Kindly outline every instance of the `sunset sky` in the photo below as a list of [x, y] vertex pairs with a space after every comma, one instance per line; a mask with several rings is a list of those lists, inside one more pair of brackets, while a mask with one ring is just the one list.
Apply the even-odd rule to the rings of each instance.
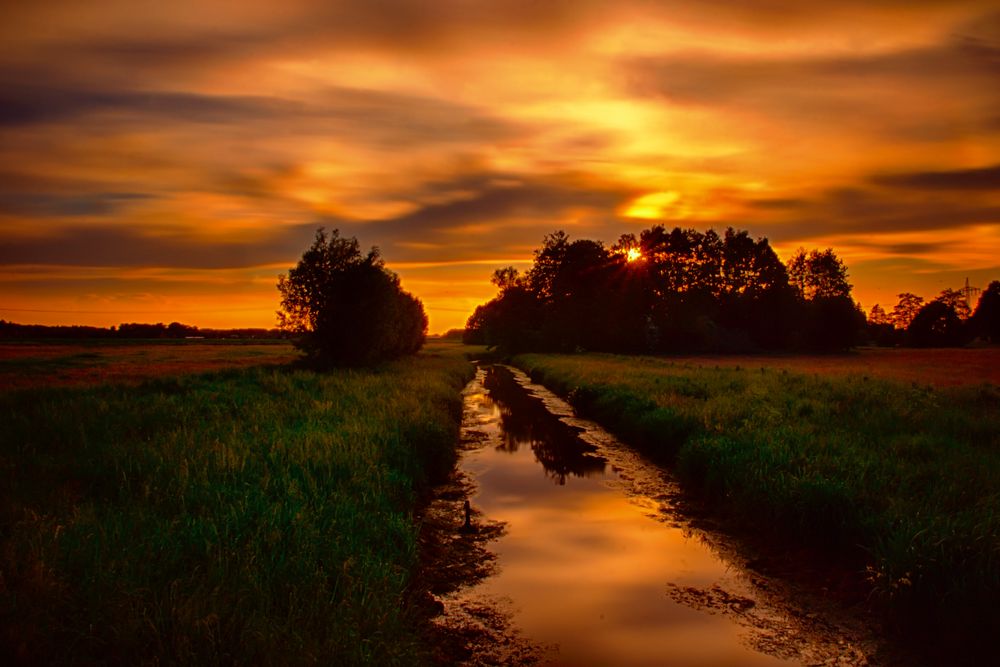
[[425, 0], [54, 1], [2, 3], [0, 28], [0, 318], [25, 323], [105, 325], [175, 320], [204, 327], [275, 326], [276, 276], [294, 265], [320, 225], [380, 247], [389, 266], [428, 308], [432, 333], [463, 325], [473, 308], [495, 294], [488, 277], [499, 265], [527, 266], [545, 234], [556, 230], [608, 242], [655, 224], [721, 230], [730, 225], [768, 238], [785, 260], [799, 247], [832, 247], [848, 266], [856, 300], [891, 307], [902, 290], [932, 298], [944, 288], [1000, 280], [1000, 1], [910, 0], [507, 1]]

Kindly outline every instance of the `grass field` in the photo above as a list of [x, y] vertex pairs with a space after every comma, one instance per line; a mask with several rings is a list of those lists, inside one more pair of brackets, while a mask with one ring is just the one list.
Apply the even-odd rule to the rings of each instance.
[[[109, 365], [143, 366], [139, 359], [166, 376], [139, 382], [140, 371], [97, 375], [103, 380], [125, 377], [129, 383], [14, 389], [0, 395], [0, 655], [31, 664], [220, 664], [419, 664], [427, 652], [420, 635], [420, 615], [409, 603], [408, 586], [417, 561], [417, 530], [412, 517], [422, 488], [451, 467], [461, 410], [459, 391], [472, 370], [458, 345], [438, 344], [415, 356], [368, 371], [343, 371], [322, 375], [277, 364], [290, 350], [277, 347], [132, 346], [75, 351], [58, 348], [34, 366], [21, 355], [19, 371], [44, 384], [45, 373], [63, 383], [69, 356], [94, 352]], [[219, 363], [240, 366], [219, 372], [174, 374], [174, 370], [193, 371]], [[176, 365], [163, 359], [177, 352]]]
[[961, 349], [877, 348], [857, 348], [851, 353], [823, 355], [705, 355], [681, 357], [675, 361], [683, 365], [706, 367], [738, 367], [752, 369], [764, 366], [770, 369], [786, 370], [799, 373], [829, 376], [865, 376], [943, 386], [989, 383], [1000, 386], [1000, 348]]
[[[899, 368], [905, 382], [862, 374], [824, 373], [806, 358], [770, 360], [765, 357], [746, 358], [742, 364], [716, 365], [716, 359], [669, 359], [587, 354], [583, 355], [521, 355], [513, 360], [538, 380], [570, 397], [575, 406], [662, 462], [674, 465], [686, 488], [721, 506], [743, 525], [836, 553], [848, 563], [867, 567], [868, 583], [894, 619], [910, 625], [929, 623], [940, 630], [1000, 631], [996, 599], [1000, 591], [1000, 391], [993, 383], [942, 387], [911, 382], [911, 367]], [[965, 366], [990, 365], [996, 373], [996, 350], [954, 350], [940, 353], [949, 361], [960, 355]], [[969, 376], [946, 365], [930, 374], [951, 384]], [[868, 354], [865, 368], [891, 369], [891, 363]], [[789, 372], [789, 364], [807, 372]]]

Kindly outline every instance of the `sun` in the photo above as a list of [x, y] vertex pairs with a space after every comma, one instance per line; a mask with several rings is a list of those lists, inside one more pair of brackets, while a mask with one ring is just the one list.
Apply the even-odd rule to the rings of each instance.
[[632, 247], [627, 249], [625, 256], [626, 256], [626, 261], [631, 263], [636, 261], [642, 259], [642, 255], [641, 250], [637, 247]]

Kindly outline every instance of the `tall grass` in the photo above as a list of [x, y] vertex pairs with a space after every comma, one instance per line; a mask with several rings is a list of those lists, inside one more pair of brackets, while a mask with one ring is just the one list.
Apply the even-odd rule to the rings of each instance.
[[425, 656], [415, 612], [408, 607], [406, 591], [417, 557], [413, 511], [421, 489], [451, 467], [461, 409], [459, 391], [471, 369], [458, 349], [441, 349], [373, 369], [320, 374], [287, 368], [264, 367], [154, 380], [141, 385], [16, 391], [0, 396], [0, 624], [0, 652], [31, 663], [89, 663], [414, 664]]
[[823, 377], [764, 368], [701, 368], [658, 358], [588, 355], [522, 355], [513, 360], [538, 380], [566, 395], [580, 409], [663, 463], [673, 464], [686, 487], [719, 504], [745, 524], [834, 552], [851, 565], [865, 566], [873, 595], [884, 602], [892, 617], [909, 625], [927, 623], [958, 630], [973, 628], [1000, 631], [1000, 615], [995, 601], [1000, 591], [1000, 391], [991, 384], [943, 389], [864, 377]]

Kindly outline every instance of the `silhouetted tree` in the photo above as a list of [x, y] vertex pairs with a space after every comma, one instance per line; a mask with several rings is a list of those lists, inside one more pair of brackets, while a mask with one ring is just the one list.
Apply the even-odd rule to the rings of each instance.
[[608, 335], [611, 296], [608, 283], [610, 260], [609, 253], [601, 243], [588, 240], [577, 240], [563, 244], [559, 261], [552, 266], [545, 278], [548, 282], [550, 297], [544, 302], [545, 316], [542, 326], [543, 335], [550, 345], [559, 350], [590, 349], [603, 349]]
[[971, 319], [973, 330], [976, 334], [992, 342], [1000, 342], [1000, 281], [992, 281], [987, 288], [981, 295], [974, 313]]
[[867, 322], [867, 333], [872, 342], [880, 346], [890, 346], [902, 343], [902, 337], [899, 331], [894, 326], [890, 317], [879, 304], [875, 303], [872, 307], [868, 315]]
[[865, 326], [864, 314], [851, 298], [851, 290], [846, 267], [831, 249], [806, 251], [800, 248], [788, 263], [789, 282], [804, 303], [798, 328], [802, 346], [827, 351], [846, 349], [857, 344]]
[[801, 255], [801, 284], [806, 286], [808, 300], [789, 284], [788, 272], [765, 238], [753, 239], [747, 232], [728, 228], [721, 238], [716, 232], [655, 226], [636, 235], [626, 233], [609, 249], [596, 240], [571, 240], [563, 230], [545, 236], [531, 267], [523, 276], [510, 267], [497, 270], [492, 278], [499, 291], [497, 297], [477, 308], [468, 321], [464, 339], [507, 349], [641, 351], [679, 351], [776, 349], [796, 345], [836, 350], [854, 344], [865, 322], [851, 298], [846, 269], [831, 250]]
[[895, 327], [905, 331], [923, 306], [924, 302], [923, 298], [911, 293], [906, 292], [898, 294], [899, 301], [894, 308], [890, 317]]
[[190, 326], [177, 322], [173, 322], [166, 326], [165, 336], [172, 338], [183, 338], [189, 336], [195, 336], [199, 334], [197, 327]]
[[965, 321], [969, 319], [971, 315], [971, 310], [963, 293], [959, 291], [950, 289], [944, 289], [935, 300], [944, 303], [952, 308], [961, 321]]
[[849, 297], [851, 289], [846, 268], [830, 247], [823, 251], [813, 250], [808, 253], [800, 248], [787, 265], [791, 283], [807, 301], [819, 297]]
[[963, 331], [962, 323], [952, 306], [942, 301], [936, 300], [923, 306], [913, 319], [906, 331], [908, 344], [918, 347], [942, 347], [953, 346], [961, 344]]
[[386, 268], [376, 247], [363, 256], [356, 238], [341, 238], [337, 229], [328, 235], [320, 228], [311, 246], [293, 269], [279, 277], [278, 288], [282, 298], [278, 318], [280, 329], [296, 334], [296, 344], [307, 353], [309, 360], [318, 366], [343, 365], [364, 365], [418, 351], [426, 338], [427, 320], [421, 301], [401, 289], [398, 277]]
[[858, 344], [866, 324], [863, 311], [847, 296], [820, 296], [806, 302], [806, 311], [805, 326], [807, 347], [823, 351], [838, 351], [848, 349]]
[[142, 323], [123, 323], [118, 326], [118, 336], [122, 338], [162, 338], [166, 336], [167, 328], [163, 323], [150, 324]]
[[799, 311], [794, 291], [790, 286], [786, 269], [765, 238], [752, 239], [746, 231], [736, 231], [729, 227], [723, 235], [720, 291], [718, 295], [719, 311], [717, 322], [731, 332], [744, 332], [752, 347], [777, 348], [786, 346]]
[[540, 342], [539, 328], [541, 305], [529, 286], [528, 280], [512, 267], [506, 267], [495, 271], [491, 279], [492, 283], [498, 287], [499, 293], [497, 297], [476, 308], [467, 322], [463, 341], [469, 344], [483, 344], [512, 352], [539, 348]]
[[878, 303], [875, 303], [872, 307], [868, 315], [868, 323], [875, 325], [892, 325], [889, 317]]

